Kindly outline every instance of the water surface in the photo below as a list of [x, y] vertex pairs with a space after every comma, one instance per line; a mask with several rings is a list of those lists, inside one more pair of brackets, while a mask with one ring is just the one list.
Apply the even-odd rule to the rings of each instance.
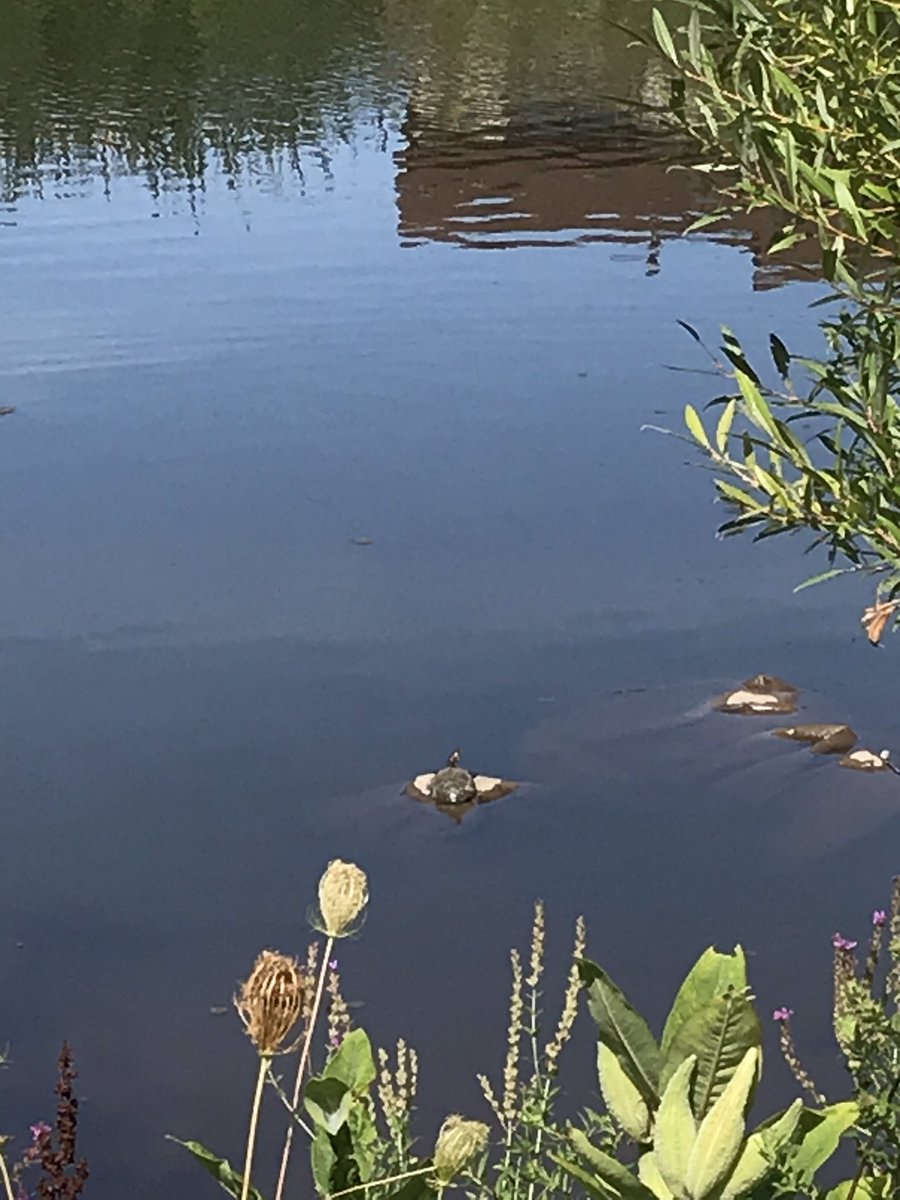
[[[831, 931], [861, 932], [895, 870], [897, 780], [857, 776], [765, 734], [771, 724], [700, 712], [707, 698], [755, 671], [778, 671], [803, 686], [808, 719], [850, 721], [875, 749], [897, 743], [891, 650], [875, 654], [856, 633], [864, 587], [790, 592], [814, 568], [796, 543], [716, 543], [710, 480], [681, 444], [640, 427], [680, 425], [682, 406], [716, 394], [702, 358], [678, 318], [714, 336], [725, 321], [762, 355], [770, 328], [799, 348], [814, 347], [813, 287], [783, 281], [758, 255], [766, 223], [685, 239], [678, 236], [708, 199], [686, 171], [666, 169], [678, 151], [606, 97], [656, 95], [655, 69], [604, 21], [625, 6], [488, 2], [192, 3], [5, 1], [0, 7], [1, 264], [5, 286], [0, 402], [17, 407], [0, 428], [5, 598], [0, 615], [4, 694], [0, 740], [7, 800], [1, 925], [10, 982], [4, 1027], [15, 1065], [4, 1081], [19, 1130], [50, 1113], [53, 1053], [64, 1035], [77, 1047], [93, 1195], [194, 1197], [204, 1185], [161, 1133], [199, 1136], [237, 1158], [251, 1061], [232, 1017], [214, 1017], [263, 945], [300, 949], [317, 876], [330, 857], [355, 858], [370, 871], [373, 900], [363, 939], [341, 950], [347, 990], [379, 1042], [406, 1035], [423, 1054], [423, 1136], [446, 1110], [479, 1111], [474, 1071], [500, 1069], [508, 945], [525, 940], [533, 898], [547, 901], [556, 965], [563, 967], [572, 917], [586, 913], [592, 950], [656, 1019], [691, 958], [710, 942], [747, 945], [762, 1008], [791, 1003], [809, 1056], [834, 1075], [827, 1025]], [[528, 784], [457, 825], [400, 794], [407, 777], [438, 764], [458, 744], [472, 765]]]

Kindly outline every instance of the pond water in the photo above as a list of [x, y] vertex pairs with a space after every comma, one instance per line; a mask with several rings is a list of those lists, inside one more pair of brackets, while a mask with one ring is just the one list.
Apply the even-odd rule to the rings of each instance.
[[[762, 1010], [791, 1003], [804, 1051], [827, 1081], [839, 1083], [828, 1031], [831, 932], [862, 933], [897, 867], [898, 779], [856, 775], [764, 733], [774, 722], [709, 713], [703, 702], [755, 671], [778, 672], [802, 686], [806, 720], [850, 721], [872, 748], [898, 745], [893, 649], [873, 653], [858, 632], [865, 586], [790, 590], [817, 567], [792, 543], [716, 542], [711, 480], [681, 443], [640, 427], [680, 425], [684, 402], [705, 403], [719, 388], [679, 318], [711, 339], [724, 321], [760, 356], [773, 328], [792, 346], [815, 349], [814, 287], [790, 281], [758, 257], [766, 221], [686, 239], [677, 236], [709, 201], [685, 170], [667, 170], [660, 133], [637, 127], [609, 97], [659, 95], [657, 70], [606, 21], [629, 7], [595, 0], [260, 0], [3, 0], [0, 4], [0, 263], [3, 297], [0, 449], [4, 583], [0, 741], [6, 802], [0, 921], [6, 978], [7, 1126], [50, 1118], [55, 1048], [69, 1037], [81, 1069], [83, 1143], [95, 1169], [88, 1195], [195, 1197], [206, 1185], [162, 1133], [196, 1136], [238, 1157], [252, 1063], [233, 1016], [214, 1016], [264, 945], [300, 950], [319, 872], [331, 856], [357, 860], [371, 873], [372, 907], [363, 938], [340, 949], [346, 990], [379, 1043], [406, 1036], [422, 1054], [422, 1136], [445, 1111], [481, 1112], [474, 1071], [501, 1069], [509, 945], [526, 941], [533, 898], [547, 902], [553, 964], [562, 970], [575, 913], [587, 916], [590, 949], [656, 1021], [686, 967], [707, 943], [747, 945]], [[519, 792], [456, 823], [400, 794], [405, 779], [439, 764], [456, 744], [475, 768], [525, 781]], [[772, 1054], [772, 1095], [788, 1083]], [[589, 1052], [574, 1073], [590, 1082]]]

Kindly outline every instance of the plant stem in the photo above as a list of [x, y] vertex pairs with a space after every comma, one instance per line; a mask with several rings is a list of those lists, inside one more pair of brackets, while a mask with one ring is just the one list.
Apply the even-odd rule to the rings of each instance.
[[241, 1200], [247, 1200], [250, 1191], [252, 1166], [262, 1097], [266, 1074], [272, 1057], [260, 1055], [258, 1073], [251, 1112], [242, 1185]]
[[298, 1112], [293, 1108], [289, 1099], [271, 1069], [267, 1073], [267, 1079], [271, 1087], [272, 1086], [285, 1108], [290, 1114], [294, 1122], [312, 1139], [314, 1136], [314, 1132], [300, 1116]]
[[431, 1165], [416, 1170], [399, 1174], [382, 1179], [368, 1181], [340, 1191], [329, 1194], [328, 1200], [337, 1200], [338, 1197], [342, 1197], [361, 1190], [388, 1185], [425, 1174], [432, 1170]]
[[[334, 938], [329, 936], [326, 942], [318, 978], [315, 998], [299, 1062], [292, 1100], [292, 1109], [296, 1111], [299, 1105], [304, 1073], [310, 1054], [312, 1039], [324, 989], [326, 974], [334, 943]], [[282, 1200], [293, 1140], [294, 1125], [290, 1124], [287, 1129], [274, 1200]]]
[[0, 1152], [0, 1173], [2, 1173], [3, 1184], [6, 1194], [7, 1200], [15, 1200], [9, 1175], [4, 1156]]

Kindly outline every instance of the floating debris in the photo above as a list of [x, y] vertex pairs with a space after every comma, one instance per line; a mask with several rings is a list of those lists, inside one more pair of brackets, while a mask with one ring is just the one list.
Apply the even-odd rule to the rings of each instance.
[[366, 547], [374, 545], [373, 539], [368, 537], [352, 537], [350, 540], [351, 544], [362, 547]]
[[875, 771], [890, 770], [900, 775], [900, 770], [890, 762], [890, 752], [886, 749], [877, 754], [867, 749], [860, 748], [847, 754], [839, 761], [838, 765], [846, 768], [870, 772]]
[[757, 674], [745, 680], [740, 688], [714, 701], [712, 707], [721, 712], [747, 715], [788, 714], [797, 711], [798, 688], [788, 682], [777, 677], [764, 674]]
[[892, 616], [900, 607], [900, 600], [880, 601], [876, 600], [875, 604], [865, 610], [861, 622], [865, 629], [869, 642], [874, 646], [878, 646], [885, 630]]
[[460, 765], [460, 750], [454, 750], [448, 758], [446, 766], [437, 771], [417, 775], [407, 786], [406, 791], [413, 799], [432, 802], [441, 810], [458, 810], [494, 800], [510, 793], [517, 788], [519, 784], [497, 777], [472, 773]]
[[5, 416], [11, 415], [16, 411], [15, 406], [0, 406], [0, 417]]
[[845, 753], [853, 749], [859, 737], [852, 728], [845, 724], [834, 724], [820, 723], [789, 727], [773, 730], [774, 735], [782, 738], [810, 743], [811, 752], [818, 754]]

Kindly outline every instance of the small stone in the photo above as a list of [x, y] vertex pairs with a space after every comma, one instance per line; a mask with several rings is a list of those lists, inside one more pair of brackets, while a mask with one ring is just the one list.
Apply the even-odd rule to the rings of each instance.
[[434, 773], [425, 773], [417, 776], [412, 781], [411, 786], [414, 790], [421, 793], [427, 797], [429, 789], [434, 779]]

